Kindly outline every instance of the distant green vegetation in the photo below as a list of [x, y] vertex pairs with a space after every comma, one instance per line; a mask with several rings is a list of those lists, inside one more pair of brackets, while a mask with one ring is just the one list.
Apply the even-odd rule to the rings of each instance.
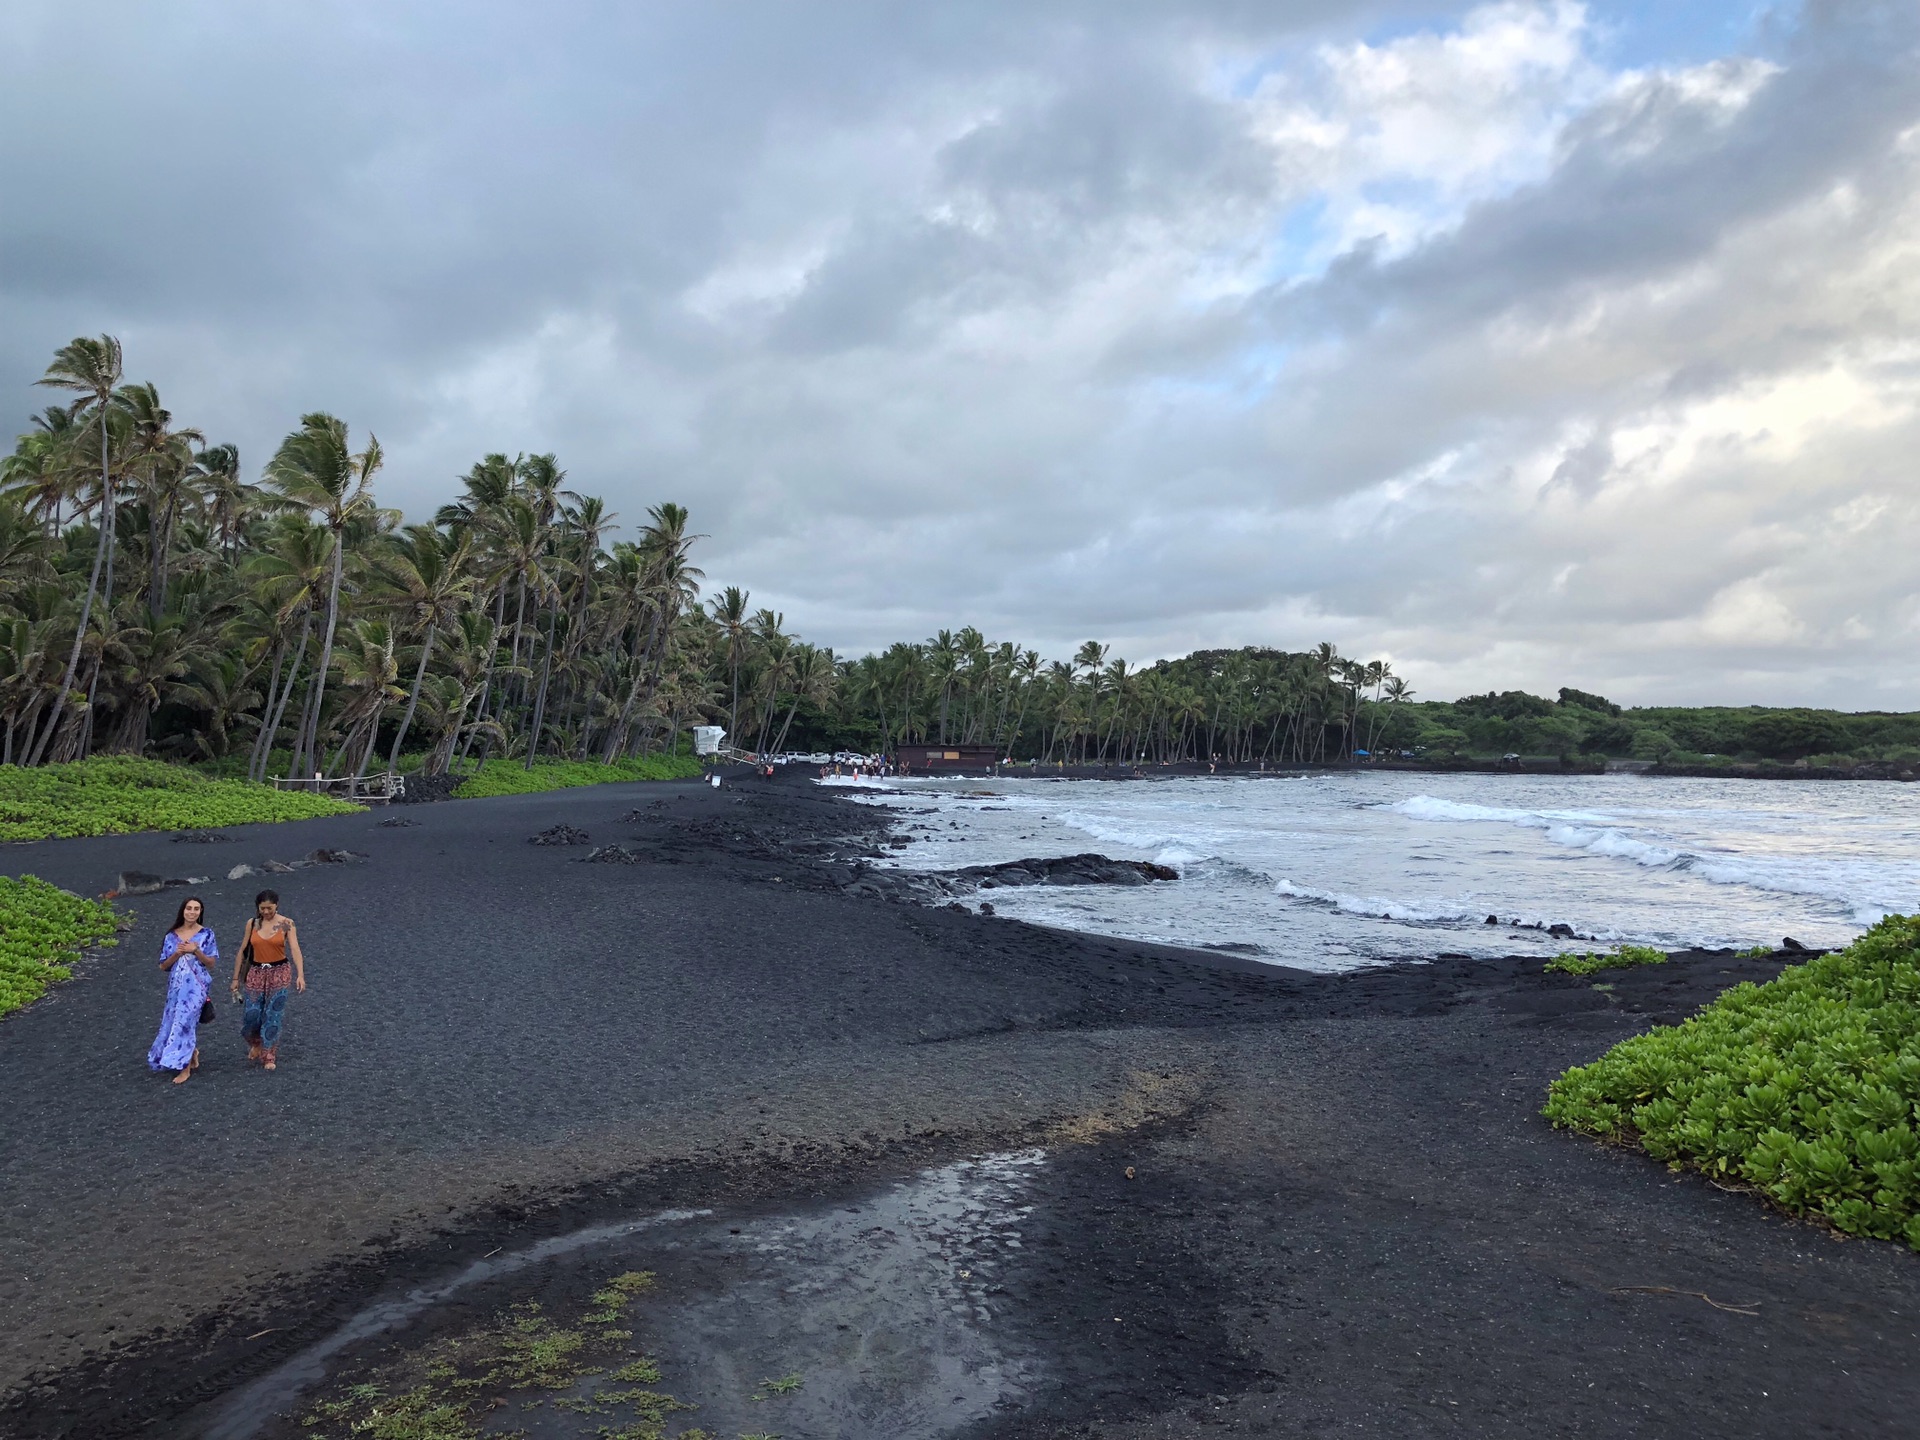
[[1581, 976], [1593, 974], [1605, 969], [1667, 963], [1669, 956], [1666, 952], [1650, 946], [1621, 945], [1609, 953], [1564, 954], [1548, 962], [1544, 967], [1546, 971]]
[[1619, 1044], [1593, 1064], [1571, 1069], [1552, 1084], [1544, 1113], [1555, 1124], [1634, 1145], [1675, 1168], [1692, 1167], [1717, 1180], [1746, 1182], [1791, 1212], [1820, 1217], [1845, 1233], [1901, 1240], [1920, 1251], [1920, 1139], [1915, 1134], [1920, 1092], [1920, 917], [1890, 917], [1844, 951], [1796, 966], [1766, 985], [1741, 984], [1681, 1026], [1661, 1027]]
[[688, 755], [658, 755], [619, 760], [607, 765], [598, 761], [539, 761], [529, 770], [519, 761], [491, 760], [453, 792], [455, 798], [479, 798], [546, 791], [613, 782], [697, 778], [703, 773], [699, 761]]
[[1845, 766], [1867, 761], [1920, 763], [1920, 714], [1879, 712], [1848, 713], [1800, 708], [1670, 707], [1625, 708], [1589, 692], [1562, 687], [1555, 701], [1517, 690], [1469, 697], [1450, 702], [1408, 703], [1382, 727], [1381, 748], [1416, 748], [1429, 755], [1491, 756], [1511, 753], [1539, 757], [1603, 756], [1685, 764], [1757, 762]]
[[286, 821], [350, 812], [362, 808], [321, 796], [283, 791], [239, 780], [213, 780], [177, 765], [125, 756], [101, 756], [81, 761], [37, 767], [0, 766], [0, 841], [20, 841], [141, 831], [208, 828], [247, 823]]
[[71, 977], [65, 961], [73, 959], [83, 946], [114, 943], [115, 916], [109, 905], [71, 894], [31, 875], [17, 879], [0, 877], [0, 1017], [25, 1006], [42, 996], [51, 984]]
[[[1514, 690], [1443, 700], [1420, 699], [1386, 662], [1341, 656], [1330, 643], [1300, 653], [1261, 647], [1201, 650], [1138, 668], [1091, 640], [1069, 660], [1051, 660], [967, 627], [836, 664], [832, 682], [779, 698], [794, 714], [789, 727], [766, 701], [734, 724], [752, 723], [740, 743], [752, 746], [756, 731], [774, 748], [873, 751], [906, 740], [988, 742], [1016, 761], [1141, 765], [1216, 762], [1239, 767], [1340, 763], [1355, 755], [1437, 761], [1521, 758], [1576, 763], [1615, 758], [1715, 767], [1757, 763], [1851, 766], [1862, 761], [1920, 765], [1920, 714], [1844, 713], [1796, 708], [1672, 707], [1625, 708], [1602, 696], [1568, 686], [1549, 698]], [[748, 691], [754, 686], [761, 642], [729, 621], [724, 627]], [[731, 590], [724, 598], [737, 610], [745, 599]]]

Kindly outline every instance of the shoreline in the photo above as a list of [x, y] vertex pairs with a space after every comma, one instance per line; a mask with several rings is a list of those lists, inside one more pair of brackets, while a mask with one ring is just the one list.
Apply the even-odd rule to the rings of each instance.
[[1510, 763], [1496, 760], [1396, 761], [1347, 765], [1335, 764], [1258, 767], [1241, 765], [1212, 768], [1195, 762], [1160, 764], [1098, 764], [1035, 766], [1023, 762], [998, 767], [964, 768], [959, 766], [889, 778], [920, 781], [947, 778], [1146, 780], [1174, 778], [1265, 779], [1373, 773], [1490, 774], [1570, 777], [1612, 775], [1781, 781], [1877, 781], [1912, 782], [1920, 779], [1920, 767], [1912, 762], [1866, 762], [1850, 767], [1816, 767], [1767, 762], [1723, 766], [1601, 761], [1568, 763], [1550, 760], [1532, 759]]
[[[886, 817], [810, 787], [743, 778], [723, 789], [655, 781], [236, 830], [221, 860], [347, 844], [372, 859], [280, 878], [313, 953], [314, 990], [291, 1012], [285, 1086], [269, 1093], [223, 1053], [179, 1096], [127, 1070], [152, 1025], [143, 945], [162, 895], [137, 902], [140, 928], [56, 995], [0, 1024], [0, 1064], [26, 1080], [1, 1182], [29, 1284], [8, 1278], [0, 1429], [24, 1438], [186, 1430], [193, 1408], [280, 1363], [385, 1289], [434, 1277], [469, 1259], [635, 1210], [704, 1204], [727, 1216], [809, 1213], [972, 1153], [1063, 1135], [1035, 1188], [1030, 1233], [996, 1321], [1051, 1378], [979, 1435], [1066, 1435], [1087, 1419], [1141, 1440], [1209, 1417], [1265, 1434], [1329, 1425], [1382, 1436], [1427, 1427], [1448, 1398], [1496, 1435], [1623, 1427], [1631, 1394], [1698, 1434], [1797, 1434], [1822, 1422], [1876, 1434], [1920, 1400], [1914, 1379], [1861, 1353], [1889, 1313], [1920, 1309], [1920, 1266], [1887, 1246], [1842, 1243], [1642, 1159], [1548, 1130], [1537, 1112], [1552, 1074], [1781, 963], [1702, 952], [1588, 981], [1540, 974], [1541, 959], [1431, 960], [1332, 975], [841, 894], [828, 869], [885, 830]], [[163, 865], [169, 836], [126, 836], [8, 848], [4, 867], [67, 883]], [[1641, 1282], [1768, 1300], [1758, 1321], [1614, 1291]], [[609, 865], [524, 842], [563, 818], [635, 858]], [[1801, 1395], [1764, 1408], [1725, 1402], [1791, 1363], [1813, 1368]], [[276, 1195], [299, 1203], [283, 1244], [263, 1249], [245, 1216]], [[530, 915], [551, 925], [558, 954], [500, 954], [499, 936]], [[172, 1238], [155, 1198], [190, 1193], [195, 1239]], [[1182, 1086], [1177, 1106], [1133, 1105], [1142, 1074]], [[1709, 1355], [1721, 1384], [1701, 1393], [1680, 1353]], [[207, 886], [217, 918], [237, 903], [243, 883]], [[1810, 1307], [1834, 1318], [1811, 1330], [1793, 1319]], [[1530, 1361], [1486, 1363], [1486, 1345]], [[1836, 1355], [1856, 1378], [1828, 1379]]]

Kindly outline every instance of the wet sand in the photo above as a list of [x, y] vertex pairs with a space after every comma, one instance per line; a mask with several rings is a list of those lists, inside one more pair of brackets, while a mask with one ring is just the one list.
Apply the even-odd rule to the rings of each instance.
[[[935, 1418], [932, 1434], [1159, 1436], [1209, 1422], [1255, 1434], [1902, 1435], [1920, 1398], [1908, 1365], [1920, 1307], [1920, 1257], [1780, 1219], [1753, 1200], [1549, 1129], [1536, 1112], [1553, 1074], [1778, 963], [1700, 954], [1593, 983], [1540, 974], [1537, 961], [1439, 962], [1329, 978], [842, 893], [881, 816], [787, 781], [606, 787], [226, 831], [233, 843], [199, 846], [147, 835], [8, 847], [0, 866], [97, 894], [127, 868], [195, 876], [341, 845], [370, 859], [270, 878], [306, 937], [313, 989], [294, 1000], [279, 1074], [246, 1070], [224, 992], [200, 1077], [176, 1090], [143, 1066], [163, 987], [151, 954], [179, 892], [130, 901], [138, 928], [46, 1001], [0, 1024], [10, 1118], [1, 1135], [0, 1434], [205, 1434], [223, 1399], [323, 1339], [375, 1299], [581, 1227], [666, 1210], [712, 1210], [707, 1226], [633, 1240], [628, 1263], [654, 1256], [668, 1279], [652, 1319], [665, 1333], [721, 1335], [740, 1328], [700, 1267], [755, 1224], [814, 1235], [810, 1273], [831, 1271], [833, 1210], [876, 1204], [944, 1167], [1040, 1148], [990, 1303], [963, 1327], [1007, 1361], [1008, 1386]], [[503, 1278], [344, 1354], [337, 1374], [531, 1288], [590, 1290], [607, 1257], [588, 1253]], [[900, 1433], [884, 1385], [783, 1433]], [[580, 864], [586, 850], [525, 843], [558, 822], [629, 849], [638, 864]], [[203, 885], [221, 938], [236, 937], [257, 878]], [[728, 1417], [726, 1369], [680, 1357], [711, 1416]], [[1681, 1292], [1756, 1305], [1723, 1311]]]

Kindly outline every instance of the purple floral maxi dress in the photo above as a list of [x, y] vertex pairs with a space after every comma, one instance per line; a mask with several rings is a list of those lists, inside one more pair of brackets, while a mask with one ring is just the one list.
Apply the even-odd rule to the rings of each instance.
[[[197, 958], [185, 957], [171, 968], [163, 1018], [147, 1059], [151, 1070], [183, 1070], [190, 1064], [197, 1045], [197, 1029], [201, 1008], [209, 992], [213, 977]], [[212, 930], [203, 926], [193, 940], [210, 960], [218, 961], [217, 945]], [[170, 929], [164, 939], [159, 957], [165, 961], [182, 944]]]

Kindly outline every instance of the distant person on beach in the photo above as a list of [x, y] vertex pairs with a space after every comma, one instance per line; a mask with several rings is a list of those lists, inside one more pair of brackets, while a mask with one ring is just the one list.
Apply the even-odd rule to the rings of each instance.
[[242, 1035], [248, 1044], [248, 1063], [260, 1062], [267, 1071], [275, 1071], [277, 1045], [282, 1029], [289, 990], [305, 993], [304, 961], [294, 921], [278, 912], [279, 897], [273, 890], [263, 890], [256, 898], [256, 917], [249, 921], [231, 985], [231, 995], [237, 1000], [245, 989]]
[[149, 1051], [148, 1064], [152, 1070], [177, 1070], [173, 1084], [183, 1084], [199, 1066], [197, 1030], [213, 979], [207, 964], [219, 960], [214, 932], [201, 923], [205, 908], [198, 896], [183, 899], [173, 925], [163, 939], [159, 969], [171, 972], [160, 1029]]

